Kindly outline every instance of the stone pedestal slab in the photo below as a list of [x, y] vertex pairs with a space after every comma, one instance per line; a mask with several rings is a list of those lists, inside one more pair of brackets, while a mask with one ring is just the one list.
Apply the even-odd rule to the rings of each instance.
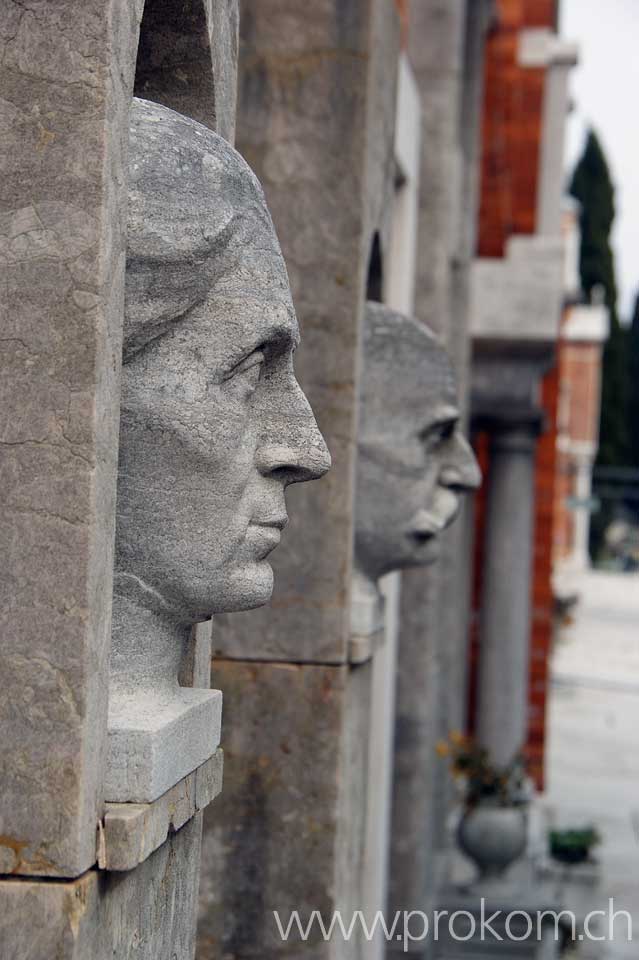
[[[570, 936], [570, 925], [566, 923], [566, 916], [561, 916], [562, 906], [552, 896], [549, 890], [529, 888], [520, 889], [515, 885], [501, 894], [478, 888], [470, 892], [451, 890], [444, 891], [438, 909], [443, 914], [438, 926], [437, 939], [429, 938], [428, 955], [437, 960], [456, 960], [461, 956], [495, 960], [515, 958], [534, 960], [556, 960], [562, 951], [566, 938]], [[482, 921], [491, 919], [490, 926], [482, 928]], [[557, 928], [553, 918], [558, 915]]]
[[127, 703], [110, 704], [107, 758], [107, 773], [104, 786], [104, 800], [133, 803], [144, 803], [153, 801], [211, 757], [220, 740], [222, 697], [219, 691], [181, 688], [178, 694], [164, 702], [154, 699], [146, 703], [143, 693]]
[[98, 848], [98, 866], [102, 869], [114, 871], [129, 871], [144, 861], [163, 844], [171, 832], [176, 832], [198, 812], [202, 810], [219, 794], [222, 787], [223, 757], [220, 749], [211, 758], [173, 787], [153, 803], [106, 803], [103, 823], [100, 829], [100, 840]]

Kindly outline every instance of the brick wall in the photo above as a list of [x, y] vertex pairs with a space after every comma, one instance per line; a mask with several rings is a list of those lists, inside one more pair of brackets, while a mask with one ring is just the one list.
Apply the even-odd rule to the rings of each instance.
[[503, 257], [505, 242], [512, 234], [529, 234], [534, 232], [537, 206], [537, 185], [541, 137], [545, 70], [520, 67], [517, 62], [520, 31], [525, 28], [552, 27], [555, 21], [555, 0], [498, 0], [496, 22], [489, 34], [485, 62], [481, 178], [478, 242], [478, 256]]
[[601, 359], [602, 348], [600, 342], [562, 341], [558, 344], [559, 380], [560, 384], [558, 426], [560, 445], [557, 456], [557, 472], [555, 490], [555, 518], [553, 548], [554, 558], [559, 561], [572, 555], [574, 540], [574, 526], [573, 513], [569, 505], [569, 498], [575, 494], [575, 452], [580, 446], [596, 448], [598, 440], [598, 432], [600, 397]]
[[557, 469], [557, 420], [559, 389], [559, 368], [556, 364], [545, 376], [542, 388], [542, 404], [546, 417], [546, 430], [538, 441], [535, 470], [535, 510], [532, 582], [529, 675], [529, 705], [527, 751], [530, 773], [538, 788], [543, 790], [546, 707], [549, 661], [552, 650], [553, 616], [552, 563], [553, 559], [555, 488]]

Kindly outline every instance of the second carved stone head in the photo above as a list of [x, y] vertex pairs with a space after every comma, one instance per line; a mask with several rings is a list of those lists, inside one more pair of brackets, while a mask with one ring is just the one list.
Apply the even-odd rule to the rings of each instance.
[[365, 305], [363, 374], [361, 378], [355, 542], [356, 568], [372, 581], [392, 570], [431, 563], [439, 553], [439, 534], [450, 524], [458, 512], [459, 496], [478, 487], [481, 476], [473, 453], [461, 430], [455, 375], [446, 351], [424, 325], [379, 303]]

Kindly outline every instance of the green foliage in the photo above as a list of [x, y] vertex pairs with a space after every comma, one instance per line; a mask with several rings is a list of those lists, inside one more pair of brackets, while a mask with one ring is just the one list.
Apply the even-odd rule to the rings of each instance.
[[614, 264], [609, 238], [615, 214], [614, 199], [614, 190], [605, 156], [595, 132], [590, 131], [581, 157], [574, 171], [569, 191], [581, 204], [580, 226], [581, 232], [580, 265], [581, 283], [585, 294], [589, 296], [596, 285], [604, 286], [607, 306], [611, 310], [616, 310], [617, 293], [614, 272]]
[[552, 857], [562, 862], [569, 863], [578, 863], [587, 859], [592, 848], [601, 842], [601, 837], [595, 826], [585, 826], [585, 827], [560, 830], [553, 830], [549, 831], [550, 851]]
[[635, 302], [635, 307], [631, 325], [628, 335], [628, 387], [629, 391], [628, 402], [628, 420], [630, 448], [630, 465], [639, 468], [639, 294]]
[[582, 290], [590, 298], [594, 289], [598, 287], [603, 289], [604, 301], [610, 313], [610, 335], [604, 349], [602, 377], [602, 395], [598, 465], [621, 466], [628, 464], [630, 442], [627, 418], [628, 399], [627, 333], [620, 325], [617, 310], [617, 293], [613, 256], [610, 244], [610, 234], [615, 215], [614, 189], [605, 155], [595, 133], [590, 130], [583, 153], [574, 171], [569, 192], [581, 203], [580, 225], [581, 229], [580, 270]]

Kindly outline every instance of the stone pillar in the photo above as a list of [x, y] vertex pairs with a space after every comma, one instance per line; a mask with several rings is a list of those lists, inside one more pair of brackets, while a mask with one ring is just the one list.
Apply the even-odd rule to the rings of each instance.
[[573, 460], [575, 472], [574, 489], [574, 495], [576, 502], [573, 512], [573, 540], [570, 564], [576, 570], [587, 570], [590, 566], [589, 539], [591, 516], [592, 481], [593, 459], [592, 455], [586, 453], [576, 455]]
[[[0, 527], [4, 560], [0, 581], [0, 723], [3, 731], [0, 770], [0, 953], [17, 960], [129, 960], [191, 960], [194, 948], [202, 809], [221, 788], [221, 756], [217, 754], [153, 803], [104, 803], [113, 557], [124, 292], [129, 115], [144, 0], [62, 0], [56, 4], [5, 5], [0, 13], [2, 168], [0, 191], [0, 260], [2, 313], [0, 473], [3, 497]], [[181, 676], [182, 685], [208, 686], [210, 673], [199, 669], [210, 636], [200, 628]], [[225, 1], [205, 6], [218, 24], [233, 7]], [[213, 45], [220, 62], [226, 57], [217, 32]], [[217, 90], [223, 104], [234, 102], [222, 83]], [[224, 76], [234, 75], [231, 57]], [[225, 37], [233, 33], [232, 16]]]
[[[465, 697], [465, 670], [469, 597], [468, 572], [470, 559], [467, 518], [463, 515], [443, 537], [442, 558], [431, 569], [402, 570], [399, 618], [389, 896], [388, 911], [431, 908], [435, 902], [441, 864], [445, 868], [448, 844], [445, 824], [450, 805], [447, 771], [438, 763], [434, 748], [438, 738], [459, 725]], [[424, 0], [410, 5], [408, 53], [421, 101], [421, 142], [415, 315], [438, 333], [454, 358], [462, 409], [468, 407], [469, 331], [468, 292], [470, 265], [474, 252], [477, 192], [477, 168], [484, 40], [492, 2], [468, 3], [464, 0]], [[400, 956], [401, 946], [388, 944], [388, 956]]]
[[[556, 36], [552, 10], [534, 13], [524, 5], [497, 19], [489, 40], [483, 120], [482, 189], [477, 256], [471, 273], [473, 414], [478, 421], [486, 414], [494, 448], [494, 462], [488, 464], [486, 482], [490, 489], [486, 520], [486, 560], [478, 573], [482, 581], [478, 715], [474, 724], [496, 763], [508, 763], [524, 743], [528, 699], [526, 685], [532, 591], [531, 565], [534, 537], [530, 512], [536, 409], [543, 397], [542, 377], [553, 363], [564, 299], [564, 243], [561, 232], [562, 157], [568, 71], [575, 61], [576, 49]], [[538, 570], [547, 591], [551, 544], [537, 543]], [[509, 111], [494, 108], [506, 98], [515, 112], [526, 101], [525, 123], [513, 123]], [[509, 4], [496, 4], [501, 15]]]
[[296, 354], [296, 369], [333, 457], [333, 470], [310, 491], [299, 485], [286, 492], [291, 518], [284, 547], [274, 561], [276, 590], [270, 608], [214, 622], [212, 680], [224, 693], [225, 788], [219, 809], [205, 819], [197, 957], [201, 960], [220, 960], [224, 955], [274, 957], [293, 950], [297, 957], [356, 957], [359, 943], [325, 942], [317, 929], [305, 944], [296, 936], [283, 944], [272, 911], [278, 910], [284, 922], [295, 908], [306, 918], [317, 908], [326, 919], [338, 907], [347, 913], [360, 908], [369, 741], [372, 651], [351, 657], [351, 590], [360, 331], [370, 253], [376, 233], [386, 251], [394, 177], [393, 157], [399, 26], [395, 5], [384, 0], [339, 0], [303, 6], [296, 0], [247, 0], [242, 5], [236, 144], [262, 181], [287, 265], [304, 345]]
[[[363, 861], [362, 908], [370, 923], [378, 911], [385, 911], [388, 898], [391, 814], [394, 751], [395, 702], [401, 573], [395, 570], [380, 580], [379, 586], [384, 599], [384, 639], [373, 655], [372, 674], [372, 706], [366, 810], [366, 837]], [[419, 134], [420, 100], [408, 59], [404, 53], [399, 62], [395, 143], [395, 164], [401, 180], [394, 197], [389, 246], [384, 279], [384, 300], [387, 305], [406, 314], [413, 313], [417, 251], [417, 219], [419, 196], [420, 139]], [[368, 959], [383, 958], [387, 944], [379, 929], [375, 938], [366, 947]]]
[[527, 724], [528, 677], [531, 599], [531, 572], [533, 541], [533, 505], [535, 450], [540, 416], [533, 411], [527, 419], [514, 417], [491, 423], [491, 452], [484, 549], [478, 706], [478, 737], [498, 766], [508, 764], [524, 745]]
[[124, 272], [127, 113], [133, 85], [138, 20], [143, 5], [95, 0], [78, 7], [72, 1], [30, 9], [5, 4], [0, 17], [3, 44], [1, 113], [3, 173], [0, 185], [0, 253], [2, 280], [2, 425], [0, 463], [3, 490], [1, 528], [4, 560], [0, 577], [0, 725], [4, 731], [0, 751], [0, 870], [6, 875], [76, 877], [96, 861], [96, 825], [103, 812], [102, 777], [105, 748]]

